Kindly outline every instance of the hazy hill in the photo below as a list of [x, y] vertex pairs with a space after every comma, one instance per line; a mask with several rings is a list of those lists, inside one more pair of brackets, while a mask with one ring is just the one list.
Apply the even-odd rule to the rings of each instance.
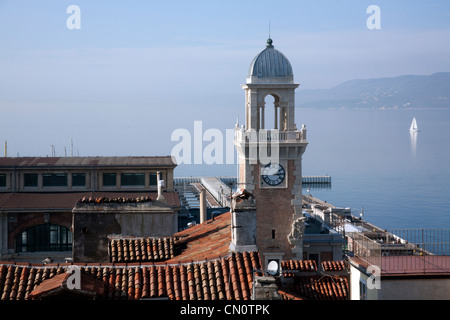
[[408, 75], [398, 77], [348, 81], [331, 89], [309, 90], [299, 90], [297, 98], [297, 106], [304, 108], [412, 108], [450, 108], [450, 72], [444, 72], [426, 76]]

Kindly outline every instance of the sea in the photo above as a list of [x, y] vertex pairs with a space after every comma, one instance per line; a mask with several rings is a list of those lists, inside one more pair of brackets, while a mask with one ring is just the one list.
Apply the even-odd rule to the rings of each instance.
[[[332, 180], [330, 185], [304, 185], [302, 194], [310, 194], [337, 207], [350, 208], [355, 216], [362, 215], [364, 220], [384, 229], [450, 229], [450, 109], [312, 109], [296, 108], [296, 124], [299, 129], [302, 124], [306, 124], [308, 145], [303, 156], [302, 169], [303, 175], [330, 175]], [[237, 164], [192, 165], [180, 164], [175, 171], [175, 176], [236, 176]], [[411, 133], [409, 129], [414, 116], [417, 121], [419, 132]]]

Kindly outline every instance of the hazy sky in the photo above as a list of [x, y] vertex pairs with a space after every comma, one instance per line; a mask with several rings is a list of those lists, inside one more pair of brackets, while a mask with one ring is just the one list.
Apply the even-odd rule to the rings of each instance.
[[[329, 88], [351, 79], [385, 77], [409, 74], [429, 74], [450, 70], [450, 0], [390, 0], [252, 1], [144, 1], [42, 0], [38, 1], [0, 0], [0, 142], [8, 140], [8, 156], [43, 156], [51, 154], [51, 145], [55, 146], [56, 156], [64, 156], [64, 147], [68, 153], [73, 138], [75, 155], [85, 156], [168, 155], [175, 143], [170, 141], [171, 133], [178, 128], [193, 129], [194, 120], [203, 120], [203, 128], [233, 128], [236, 118], [244, 116], [244, 93], [240, 86], [244, 83], [250, 62], [264, 48], [269, 32], [269, 19], [274, 46], [286, 55], [293, 66], [295, 79], [304, 89]], [[378, 5], [381, 10], [381, 30], [369, 30], [365, 21], [372, 15], [366, 12], [369, 5]], [[80, 7], [80, 29], [69, 30], [65, 22], [72, 14], [66, 11], [71, 4]]]

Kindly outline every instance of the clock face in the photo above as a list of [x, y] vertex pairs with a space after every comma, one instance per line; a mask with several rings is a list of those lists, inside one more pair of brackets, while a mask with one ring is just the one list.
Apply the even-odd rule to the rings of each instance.
[[270, 164], [266, 165], [262, 171], [262, 177], [265, 182], [269, 185], [272, 186], [276, 186], [282, 183], [285, 177], [285, 171], [283, 167], [279, 164], [275, 163], [268, 163]]

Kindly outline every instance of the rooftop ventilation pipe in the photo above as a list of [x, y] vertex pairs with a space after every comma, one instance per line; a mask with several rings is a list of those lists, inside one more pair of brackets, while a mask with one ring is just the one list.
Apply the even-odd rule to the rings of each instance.
[[163, 194], [162, 193], [162, 188], [164, 185], [164, 180], [160, 180], [161, 174], [160, 172], [157, 172], [157, 182], [158, 194], [157, 201], [158, 201], [162, 202], [167, 203], [167, 202]]
[[202, 189], [200, 193], [200, 223], [202, 223], [206, 221], [207, 220], [207, 216], [206, 197], [206, 190], [204, 189]]

